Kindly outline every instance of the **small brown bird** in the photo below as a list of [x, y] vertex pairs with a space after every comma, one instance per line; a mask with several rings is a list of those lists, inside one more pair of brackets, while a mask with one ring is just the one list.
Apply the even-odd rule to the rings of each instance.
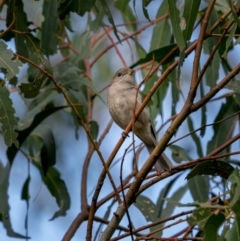
[[[123, 129], [125, 129], [131, 120], [133, 116], [133, 111], [135, 106], [137, 90], [134, 82], [133, 75], [133, 70], [126, 68], [120, 68], [116, 73], [113, 78], [113, 80], [108, 92], [108, 108], [111, 116], [114, 121], [117, 125]], [[144, 109], [137, 119], [134, 125], [134, 132], [143, 142], [146, 146], [149, 153], [153, 151], [155, 147], [157, 142], [155, 133], [153, 127], [151, 123], [150, 116], [148, 109], [144, 107]], [[172, 166], [172, 163], [164, 153], [162, 153], [155, 165], [157, 171], [167, 170], [171, 170]], [[136, 110], [141, 106], [142, 100], [139, 92], [137, 96]]]

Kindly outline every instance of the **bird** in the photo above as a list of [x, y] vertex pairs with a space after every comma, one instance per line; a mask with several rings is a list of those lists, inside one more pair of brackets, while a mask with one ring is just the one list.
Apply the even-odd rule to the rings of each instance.
[[[142, 102], [141, 94], [139, 94], [134, 81], [133, 75], [134, 71], [129, 68], [120, 68], [115, 74], [113, 78], [108, 91], [107, 102], [108, 109], [111, 116], [113, 120], [121, 129], [125, 130], [127, 126], [133, 117], [133, 113], [139, 108]], [[150, 119], [150, 115], [149, 111], [146, 106], [141, 113], [136, 119], [133, 130], [134, 134], [144, 143], [150, 155], [154, 149], [157, 143], [156, 136], [153, 126]], [[170, 171], [172, 168], [172, 164], [168, 157], [163, 153], [162, 153], [155, 164], [155, 168], [157, 172], [164, 171], [162, 170]], [[134, 109], [135, 105], [137, 107]]]

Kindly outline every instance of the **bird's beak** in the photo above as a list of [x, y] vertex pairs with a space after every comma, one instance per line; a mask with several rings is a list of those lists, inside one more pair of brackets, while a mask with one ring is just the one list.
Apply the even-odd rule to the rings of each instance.
[[134, 74], [134, 70], [130, 70], [128, 73], [129, 75], [133, 75]]

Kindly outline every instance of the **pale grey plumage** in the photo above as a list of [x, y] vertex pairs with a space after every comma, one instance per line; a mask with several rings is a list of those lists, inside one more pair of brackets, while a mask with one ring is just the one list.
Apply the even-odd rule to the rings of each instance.
[[[128, 68], [122, 68], [116, 72], [113, 78], [113, 82], [109, 88], [108, 95], [108, 108], [110, 113], [115, 123], [123, 129], [125, 129], [129, 123], [133, 116], [133, 112], [135, 105], [137, 91], [132, 74], [134, 74], [132, 70]], [[148, 109], [144, 107], [144, 109], [137, 119], [134, 125], [134, 133], [143, 141], [147, 148], [150, 154], [156, 146], [156, 138], [150, 119], [150, 115]], [[155, 165], [156, 171], [167, 170], [171, 170], [172, 166], [171, 162], [164, 153], [162, 153]], [[137, 97], [136, 110], [138, 109], [142, 102], [140, 94], [138, 94]]]

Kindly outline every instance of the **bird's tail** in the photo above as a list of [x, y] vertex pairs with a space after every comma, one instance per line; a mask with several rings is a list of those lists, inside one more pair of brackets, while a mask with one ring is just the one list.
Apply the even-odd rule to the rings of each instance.
[[[172, 169], [172, 164], [169, 158], [163, 153], [161, 155], [155, 164], [155, 169], [156, 167], [157, 172], [159, 172], [163, 170], [167, 170], [168, 171]], [[155, 146], [151, 145], [153, 146], [146, 146], [149, 153], [150, 154], [151, 154], [155, 147]]]

